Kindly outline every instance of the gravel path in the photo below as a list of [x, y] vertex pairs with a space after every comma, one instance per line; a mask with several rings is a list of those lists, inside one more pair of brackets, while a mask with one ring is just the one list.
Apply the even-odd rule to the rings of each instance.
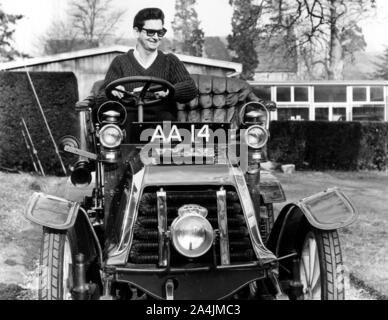
[[358, 286], [353, 282], [349, 280], [349, 276], [345, 276], [345, 299], [348, 300], [377, 300], [376, 297], [371, 294], [366, 290]]

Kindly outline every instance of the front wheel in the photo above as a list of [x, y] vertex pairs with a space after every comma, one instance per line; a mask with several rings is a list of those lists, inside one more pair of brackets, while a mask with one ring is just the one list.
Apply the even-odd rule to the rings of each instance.
[[72, 300], [71, 289], [73, 286], [73, 275], [74, 259], [76, 250], [76, 246], [69, 232], [61, 232], [43, 227], [43, 236], [41, 246], [39, 281], [39, 300]]
[[303, 298], [306, 300], [344, 300], [344, 277], [342, 256], [338, 233], [336, 230], [330, 231], [323, 231], [311, 227], [305, 235], [299, 254], [299, 272], [300, 280], [303, 286]]

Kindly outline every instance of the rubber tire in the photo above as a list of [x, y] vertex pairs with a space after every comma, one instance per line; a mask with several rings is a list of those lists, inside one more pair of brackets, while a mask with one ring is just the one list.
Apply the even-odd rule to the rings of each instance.
[[61, 232], [44, 227], [41, 245], [40, 258], [39, 286], [39, 290], [38, 294], [39, 300], [63, 300], [63, 264], [65, 240], [67, 236], [68, 238], [73, 260], [74, 262], [76, 249], [74, 243], [75, 243], [69, 233]]
[[[345, 300], [344, 269], [339, 237], [337, 230], [324, 231], [311, 227], [310, 230], [314, 235], [317, 245], [321, 277], [321, 300]], [[299, 253], [300, 255], [303, 247], [303, 240]], [[306, 232], [305, 237], [307, 236], [308, 232]]]

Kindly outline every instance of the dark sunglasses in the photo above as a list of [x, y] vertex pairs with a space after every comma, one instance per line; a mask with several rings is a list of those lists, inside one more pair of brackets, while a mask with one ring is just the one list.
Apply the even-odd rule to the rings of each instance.
[[146, 32], [147, 36], [151, 37], [155, 35], [156, 33], [158, 37], [164, 37], [165, 33], [166, 35], [167, 30], [164, 28], [159, 30], [143, 28], [139, 31], [143, 31], [144, 30]]

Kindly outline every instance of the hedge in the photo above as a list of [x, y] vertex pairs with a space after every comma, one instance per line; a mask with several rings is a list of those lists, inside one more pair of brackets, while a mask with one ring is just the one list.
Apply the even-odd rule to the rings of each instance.
[[339, 170], [388, 170], [388, 123], [382, 122], [338, 122], [316, 121], [272, 121], [270, 127], [271, 138], [268, 147], [268, 155], [271, 160], [282, 163], [294, 163], [298, 169], [302, 169], [306, 168], [316, 170], [324, 170], [328, 169]]
[[[20, 120], [24, 117], [44, 169], [49, 174], [61, 174], [62, 170], [53, 145], [40, 112], [29, 81], [25, 72], [0, 72], [0, 165], [9, 168], [15, 168], [25, 171], [33, 171], [33, 166], [22, 136]], [[61, 136], [68, 134], [74, 134], [78, 125], [73, 105], [78, 101], [77, 79], [72, 72], [30, 72], [31, 77], [54, 138], [57, 142]], [[71, 160], [65, 155], [66, 166]]]

